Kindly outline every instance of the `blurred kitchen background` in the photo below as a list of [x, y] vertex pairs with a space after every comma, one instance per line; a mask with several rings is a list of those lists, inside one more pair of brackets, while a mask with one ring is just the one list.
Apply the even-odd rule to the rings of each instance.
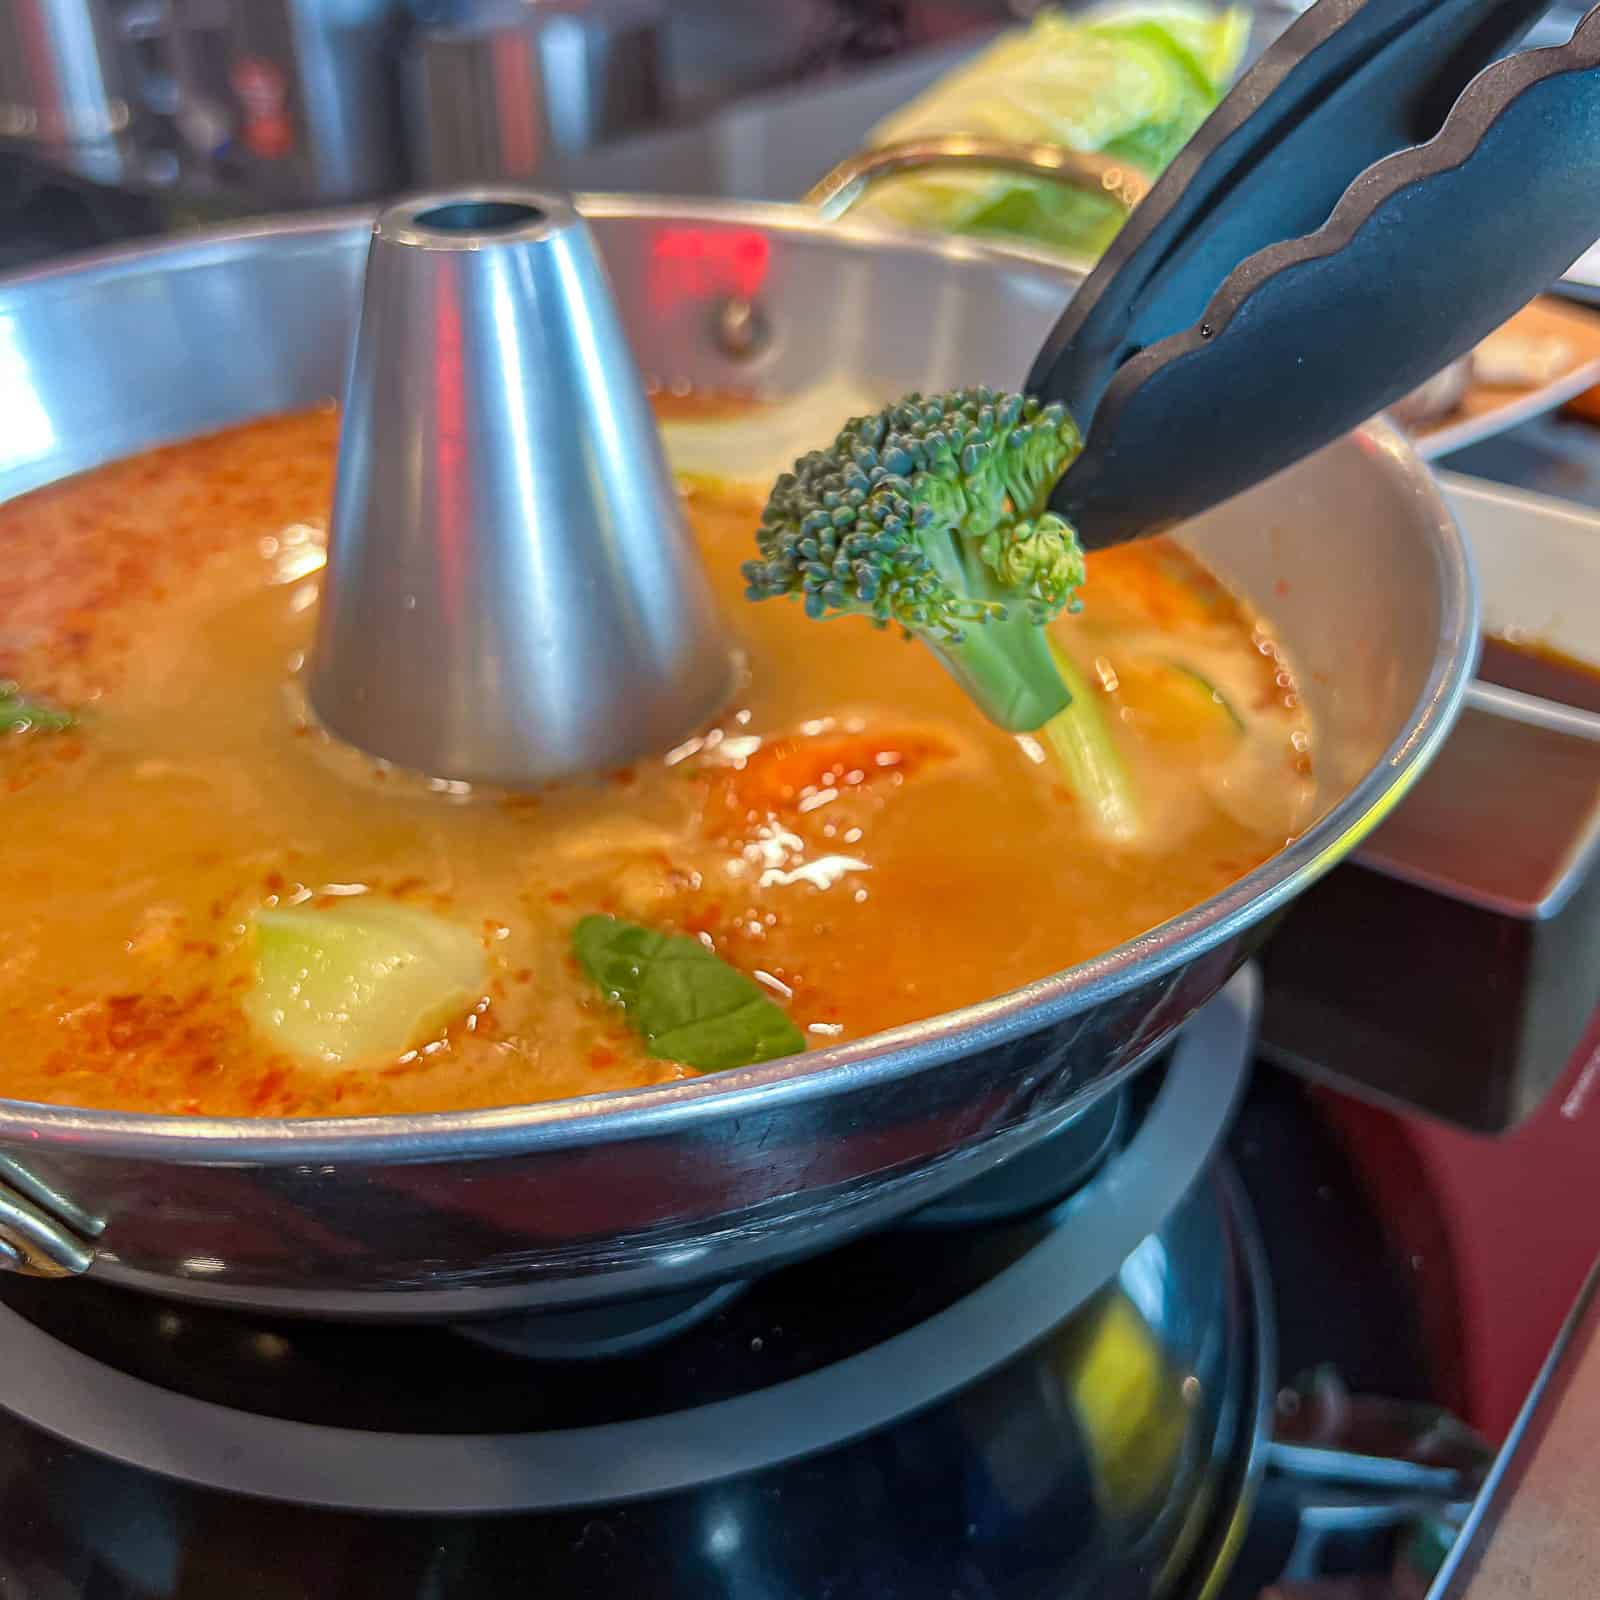
[[[1043, 8], [1039, 0], [0, 0], [0, 272], [65, 253], [228, 218], [368, 202], [422, 187], [501, 181], [554, 187], [794, 200], [835, 163], [858, 150], [882, 119]], [[1600, 431], [1547, 409], [1532, 421], [1448, 458], [1452, 468], [1600, 506]], [[1305, 7], [1301, 0], [1253, 0], [1242, 58], [1246, 63]], [[1584, 7], [1560, 0], [1528, 40], [1533, 44], [1563, 41]], [[1061, 0], [1048, 9], [1069, 15], [1088, 9], [1080, 0]]]
[[[877, 120], [1039, 6], [1036, 0], [0, 0], [0, 268], [74, 248], [225, 216], [366, 201], [418, 186], [494, 180], [741, 197], [792, 198], [860, 143]], [[1282, 0], [1259, 0], [1247, 54], [1258, 50], [1301, 9]], [[1556, 5], [1547, 28], [1563, 38], [1579, 8]]]
[[364, 201], [423, 185], [495, 180], [753, 197], [793, 197], [854, 146], [877, 119], [1019, 16], [1023, 0], [987, 0], [0, 0], [0, 266], [18, 266], [60, 251], [221, 216]]
[[876, 118], [1016, 16], [1002, 0], [0, 0], [0, 265], [13, 266], [75, 246], [225, 215], [366, 201], [419, 185], [498, 180], [747, 196], [793, 196], [847, 151]]

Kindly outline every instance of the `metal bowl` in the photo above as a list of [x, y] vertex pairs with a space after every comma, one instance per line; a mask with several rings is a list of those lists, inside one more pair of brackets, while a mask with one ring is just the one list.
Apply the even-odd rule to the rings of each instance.
[[[0, 1243], [32, 1271], [83, 1270], [154, 1292], [338, 1316], [459, 1317], [657, 1292], [741, 1274], [824, 1246], [928, 1201], [1027, 1146], [1133, 1070], [1232, 975], [1289, 900], [1352, 848], [1398, 800], [1439, 745], [1464, 695], [1477, 640], [1476, 598], [1465, 548], [1424, 467], [1388, 426], [1375, 423], [1186, 529], [1182, 539], [1270, 614], [1300, 671], [1318, 730], [1320, 818], [1292, 845], [1214, 898], [1102, 957], [980, 1005], [785, 1062], [627, 1093], [461, 1114], [295, 1122], [161, 1118], [0, 1102]], [[801, 210], [610, 197], [579, 200], [595, 228], [641, 368], [662, 382], [789, 392], [838, 377], [886, 394], [980, 382], [1013, 386], [1078, 280], [1055, 259], [1026, 251], [823, 224]], [[341, 393], [371, 221], [366, 213], [280, 221], [105, 256], [0, 282], [0, 498], [153, 445]], [[725, 300], [748, 293], [750, 264], [762, 267], [755, 307], [766, 340], [730, 339]]]

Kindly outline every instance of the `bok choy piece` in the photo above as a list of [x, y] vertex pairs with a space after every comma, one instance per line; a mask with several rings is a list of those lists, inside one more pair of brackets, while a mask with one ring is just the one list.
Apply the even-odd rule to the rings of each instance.
[[485, 992], [487, 960], [479, 938], [470, 930], [423, 910], [363, 895], [321, 910], [308, 906], [262, 909], [253, 917], [257, 981], [245, 1000], [245, 1009], [261, 1033], [277, 1047], [304, 1061], [333, 1065], [396, 1057], [470, 1012]]

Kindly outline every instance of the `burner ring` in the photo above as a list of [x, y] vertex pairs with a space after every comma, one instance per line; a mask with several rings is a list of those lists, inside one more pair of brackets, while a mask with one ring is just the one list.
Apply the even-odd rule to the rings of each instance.
[[1061, 1208], [1068, 1221], [974, 1291], [918, 1325], [827, 1367], [729, 1399], [628, 1422], [515, 1434], [411, 1434], [332, 1427], [263, 1416], [174, 1393], [86, 1356], [0, 1305], [0, 1407], [70, 1443], [160, 1475], [256, 1498], [368, 1512], [435, 1515], [560, 1509], [668, 1494], [768, 1468], [859, 1439], [960, 1391], [1047, 1334], [1111, 1278], [1140, 1243], [1162, 1226], [1209, 1165], [1247, 1082], [1259, 992], [1256, 973], [1246, 968], [1186, 1026], [1157, 1100], [1119, 1161]]
[[588, 1307], [454, 1324], [452, 1329], [463, 1338], [509, 1354], [544, 1360], [598, 1359], [636, 1353], [681, 1334], [719, 1311], [747, 1289], [747, 1281], [738, 1280], [703, 1288], [697, 1287], [673, 1295], [655, 1296]]

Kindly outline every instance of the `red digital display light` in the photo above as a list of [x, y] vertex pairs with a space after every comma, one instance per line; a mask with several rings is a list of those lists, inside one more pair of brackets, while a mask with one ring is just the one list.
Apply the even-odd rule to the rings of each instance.
[[652, 308], [663, 312], [685, 300], [701, 300], [717, 296], [752, 299], [766, 279], [770, 263], [770, 242], [765, 234], [755, 230], [696, 226], [665, 226], [655, 233], [651, 246], [649, 292]]

